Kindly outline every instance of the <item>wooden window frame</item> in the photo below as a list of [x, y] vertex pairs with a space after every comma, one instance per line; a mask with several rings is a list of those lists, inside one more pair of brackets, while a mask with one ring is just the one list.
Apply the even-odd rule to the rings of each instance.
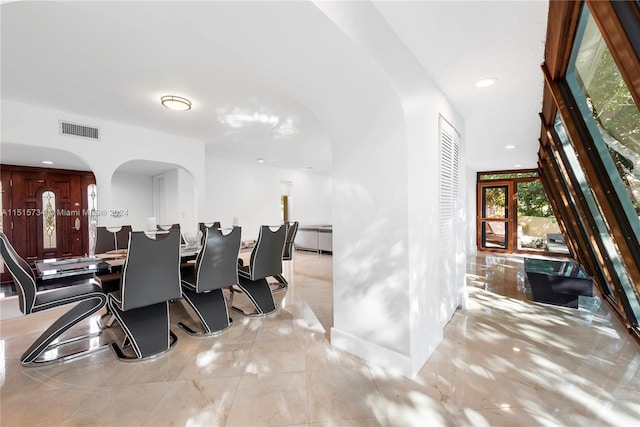
[[[604, 218], [609, 224], [624, 261], [628, 266], [630, 276], [638, 294], [640, 294], [640, 244], [634, 236], [632, 227], [623, 210], [614, 188], [596, 151], [593, 139], [588, 131], [565, 79], [582, 10], [586, 3], [636, 104], [640, 106], [640, 2], [619, 2], [596, 0], [581, 1], [550, 1], [549, 8], [545, 62], [542, 66], [545, 83], [543, 97], [542, 122], [539, 157], [546, 160], [541, 163], [541, 175], [552, 174], [544, 169], [554, 163], [545, 152], [545, 145], [553, 143], [553, 125], [557, 111], [561, 115], [569, 138], [573, 141], [587, 178], [602, 209]], [[607, 282], [613, 285], [616, 295], [616, 302], [608, 301], [627, 325], [631, 333], [640, 341], [640, 330], [637, 325], [638, 319], [630, 309], [626, 294], [619, 289], [616, 281], [617, 273], [607, 266]], [[572, 255], [587, 266], [602, 260], [592, 251], [597, 249], [599, 237], [588, 230], [591, 246], [573, 245]], [[556, 205], [560, 205], [558, 195], [551, 191], [556, 199]], [[603, 291], [607, 288], [604, 283], [597, 283]], [[555, 159], [559, 164], [563, 159]]]

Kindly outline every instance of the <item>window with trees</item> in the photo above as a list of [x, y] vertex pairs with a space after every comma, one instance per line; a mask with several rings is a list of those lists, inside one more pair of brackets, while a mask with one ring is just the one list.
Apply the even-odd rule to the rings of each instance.
[[540, 173], [553, 206], [564, 212], [565, 218], [559, 218], [565, 233], [573, 237], [569, 245], [572, 256], [583, 264], [594, 279], [610, 307], [617, 313], [632, 334], [640, 341], [640, 132], [640, 36], [640, 1], [607, 1], [587, 0], [575, 2], [550, 2], [545, 61], [542, 67], [545, 83], [539, 156]]

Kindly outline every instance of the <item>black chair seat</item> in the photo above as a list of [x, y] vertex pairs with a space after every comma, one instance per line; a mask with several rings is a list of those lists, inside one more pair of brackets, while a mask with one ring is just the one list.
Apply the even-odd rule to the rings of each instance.
[[37, 312], [76, 302], [86, 300], [93, 297], [100, 299], [107, 297], [99, 286], [89, 281], [85, 283], [56, 289], [39, 293], [36, 296], [32, 312]]

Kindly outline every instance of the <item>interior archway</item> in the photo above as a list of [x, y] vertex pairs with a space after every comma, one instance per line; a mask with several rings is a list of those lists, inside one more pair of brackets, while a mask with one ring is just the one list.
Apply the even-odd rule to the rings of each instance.
[[101, 212], [106, 211], [111, 217], [108, 222], [110, 226], [131, 225], [134, 230], [146, 230], [153, 221], [158, 225], [167, 225], [179, 223], [183, 230], [197, 230], [197, 214], [198, 210], [197, 187], [193, 174], [182, 166], [170, 163], [138, 159], [125, 162], [116, 169], [111, 178], [111, 185], [109, 201], [109, 206], [100, 206]]

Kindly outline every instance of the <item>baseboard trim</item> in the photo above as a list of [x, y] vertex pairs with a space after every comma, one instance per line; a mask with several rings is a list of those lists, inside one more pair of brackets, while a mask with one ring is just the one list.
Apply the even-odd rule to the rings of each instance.
[[380, 366], [409, 378], [414, 378], [419, 370], [415, 370], [413, 366], [412, 359], [406, 355], [371, 342], [366, 341], [337, 329], [334, 326], [331, 330], [331, 344], [337, 348], [348, 352]]

